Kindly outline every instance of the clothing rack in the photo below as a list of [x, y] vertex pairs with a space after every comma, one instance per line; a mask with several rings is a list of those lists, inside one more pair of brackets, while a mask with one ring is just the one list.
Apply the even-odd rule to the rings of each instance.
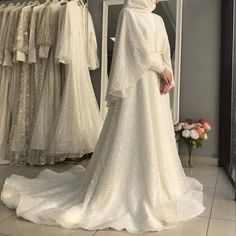
[[[34, 3], [38, 2], [39, 5], [44, 3], [47, 1], [45, 0], [0, 0], [0, 6], [1, 4], [5, 4], [7, 5], [11, 3], [18, 4], [16, 3], [21, 3], [18, 5], [25, 2], [26, 4], [24, 5], [27, 5], [27, 3]], [[73, 164], [77, 164], [77, 163], [91, 158], [91, 154], [93, 153], [89, 152], [91, 153], [84, 153], [84, 155], [79, 158], [75, 158], [71, 157], [70, 158], [66, 158], [65, 161], [75, 163]], [[88, 18], [89, 16], [85, 10], [86, 14], [85, 12], [83, 15], [85, 18], [84, 22], [83, 27], [85, 27], [83, 31], [84, 32], [88, 35], [89, 31], [89, 22], [90, 18]], [[84, 50], [82, 51], [86, 52], [87, 49], [87, 56], [89, 52], [89, 47], [88, 40], [83, 44], [84, 46]], [[75, 3], [79, 1], [80, 0], [68, 0], [68, 3], [73, 1], [75, 2], [71, 4], [74, 6], [78, 4]], [[88, 0], [81, 0], [83, 1], [86, 8], [88, 8]], [[60, 0], [56, 2], [58, 3], [63, 2], [66, 2], [62, 0], [62, 1]], [[53, 2], [53, 0], [50, 0], [50, 2]], [[39, 149], [34, 149], [37, 150], [41, 150]], [[39, 155], [41, 155], [40, 152]], [[84, 9], [86, 10], [85, 7]], [[23, 157], [22, 160], [24, 159]], [[20, 161], [19, 164], [20, 166]], [[79, 3], [78, 5], [80, 5]], [[87, 28], [86, 26], [87, 24]]]
[[[36, 2], [43, 3], [48, 0], [0, 0], [0, 4], [6, 3], [7, 4], [21, 2], [19, 3], [23, 2], [21, 3], [26, 2]], [[68, 2], [73, 1], [82, 1], [85, 6], [87, 6], [88, 9], [89, 5], [89, 0], [67, 0]], [[87, 28], [86, 26], [87, 36], [88, 34], [88, 18], [86, 22]], [[87, 47], [87, 56], [89, 52], [88, 44]], [[60, 3], [61, 0], [59, 0]], [[54, 0], [49, 0], [52, 1]]]
[[[5, 3], [12, 3], [16, 2], [14, 3], [21, 2], [36, 2], [37, 1], [41, 3], [45, 2], [45, 0], [0, 0], [0, 4]], [[84, 4], [88, 6], [89, 2], [88, 0], [80, 0], [83, 1]], [[72, 1], [70, 0], [69, 0], [67, 1]]]

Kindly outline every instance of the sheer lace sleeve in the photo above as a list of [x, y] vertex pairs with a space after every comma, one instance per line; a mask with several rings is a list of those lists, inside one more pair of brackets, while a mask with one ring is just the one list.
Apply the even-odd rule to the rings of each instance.
[[12, 9], [10, 12], [7, 22], [6, 26], [5, 37], [6, 37], [5, 39], [3, 51], [4, 51], [3, 63], [1, 63], [5, 66], [12, 66], [12, 57], [10, 49], [10, 45], [11, 31], [13, 24], [14, 19], [15, 9]]
[[39, 29], [39, 36], [40, 36], [38, 40], [39, 50], [39, 57], [42, 58], [48, 58], [50, 48], [49, 44], [50, 45], [49, 41], [50, 37], [50, 6], [47, 6], [44, 12], [41, 23]]
[[161, 52], [163, 63], [171, 72], [172, 74], [172, 86], [176, 85], [175, 84], [174, 79], [173, 69], [172, 67], [171, 54], [169, 41], [166, 29], [163, 19], [161, 18], [164, 34], [163, 32], [163, 41], [162, 45]]
[[43, 32], [43, 37], [42, 37], [40, 42], [39, 57], [44, 58], [48, 58], [49, 54], [50, 47], [54, 46], [56, 41], [57, 30], [58, 26], [58, 20], [59, 10], [61, 6], [61, 4], [59, 3], [54, 3], [47, 7], [46, 12], [45, 10], [45, 15], [43, 19], [43, 24], [42, 22], [43, 28], [41, 29]]
[[36, 49], [35, 36], [37, 20], [38, 13], [40, 6], [37, 6], [33, 8], [31, 17], [30, 26], [29, 44], [29, 49], [28, 62], [31, 63], [36, 63], [37, 58], [36, 53]]
[[88, 10], [88, 65], [90, 70], [97, 70], [95, 69], [99, 68], [99, 62], [98, 55], [97, 44], [96, 35], [95, 31], [94, 26], [91, 15]]
[[11, 9], [14, 7], [14, 4], [10, 4], [5, 10], [2, 17], [2, 21], [0, 23], [0, 32], [1, 36], [0, 43], [0, 64], [4, 63], [3, 62], [4, 56], [4, 49], [7, 30], [7, 19]]
[[150, 62], [151, 64], [150, 69], [159, 73], [161, 73], [164, 69], [163, 61], [162, 58], [161, 54], [155, 53], [154, 53], [150, 55]]
[[26, 62], [26, 56], [28, 55], [29, 41], [29, 27], [31, 15], [31, 7], [29, 6], [27, 6], [23, 8], [21, 12], [19, 21], [16, 34], [17, 34], [15, 40], [15, 46], [14, 48], [16, 52], [16, 60]]
[[71, 34], [69, 25], [70, 21], [68, 12], [67, 5], [65, 5], [60, 9], [59, 16], [58, 32], [57, 39], [58, 37], [56, 48], [55, 58], [57, 62], [65, 64], [69, 64], [71, 60], [70, 55], [70, 43], [69, 45]]

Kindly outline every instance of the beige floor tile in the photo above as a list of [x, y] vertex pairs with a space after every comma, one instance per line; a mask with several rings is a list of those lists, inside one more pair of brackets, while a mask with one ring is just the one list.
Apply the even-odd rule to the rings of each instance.
[[235, 236], [236, 234], [236, 222], [231, 221], [227, 221], [215, 219], [210, 219], [210, 222], [207, 236]]
[[60, 227], [54, 226], [46, 226], [35, 224], [33, 223], [17, 217], [15, 216], [14, 216], [0, 223], [0, 234], [4, 234], [12, 236], [90, 236], [94, 235], [95, 231], [89, 231], [81, 229], [75, 230], [71, 230]]
[[219, 187], [216, 191], [213, 203], [213, 206], [211, 216], [213, 218], [219, 219], [230, 220], [236, 221], [236, 201], [234, 201], [234, 190], [230, 188], [231, 189], [219, 189]]
[[[29, 178], [33, 178], [37, 176], [43, 169], [48, 169], [46, 168], [53, 170], [57, 172], [62, 172], [67, 170], [73, 166], [71, 163], [59, 163], [55, 165], [37, 166], [26, 166], [22, 167], [10, 166], [0, 166], [0, 181], [3, 181], [12, 174], [21, 175]], [[86, 166], [86, 163], [82, 163], [82, 165]]]
[[211, 210], [213, 202], [214, 192], [214, 188], [212, 188], [204, 187], [203, 198], [203, 202], [205, 207], [206, 207], [205, 211], [199, 216], [206, 217], [210, 217]]
[[225, 172], [226, 171], [222, 168], [219, 168], [219, 173], [217, 181], [216, 188], [233, 188], [233, 186], [229, 178]]
[[[209, 218], [197, 217], [193, 219], [192, 220], [180, 223], [179, 225], [172, 229], [158, 232], [152, 232], [143, 234], [143, 235], [148, 236], [197, 236], [205, 236], [207, 231], [208, 219]], [[97, 231], [94, 236], [126, 236], [141, 235], [139, 234], [131, 234], [124, 230], [120, 231], [110, 230], [100, 230], [102, 231]]]
[[195, 166], [192, 168], [184, 168], [184, 170], [187, 176], [195, 178], [202, 183], [204, 187], [211, 187], [211, 188], [216, 186], [216, 182], [218, 174], [218, 167], [199, 166]]
[[0, 200], [1, 204], [0, 202], [0, 222], [1, 222], [7, 218], [11, 216], [15, 215], [15, 211], [10, 209], [6, 208]]

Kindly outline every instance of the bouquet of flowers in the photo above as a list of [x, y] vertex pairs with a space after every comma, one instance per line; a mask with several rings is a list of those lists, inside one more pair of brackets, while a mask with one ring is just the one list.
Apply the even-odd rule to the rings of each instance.
[[174, 126], [176, 137], [176, 141], [179, 143], [183, 143], [187, 145], [188, 151], [189, 156], [188, 167], [193, 167], [191, 161], [191, 155], [194, 148], [198, 148], [202, 146], [202, 142], [208, 139], [208, 134], [211, 129], [211, 126], [208, 121], [203, 119], [199, 119], [198, 122], [195, 122], [191, 119], [186, 119], [186, 121], [184, 122], [178, 122], [174, 124]]

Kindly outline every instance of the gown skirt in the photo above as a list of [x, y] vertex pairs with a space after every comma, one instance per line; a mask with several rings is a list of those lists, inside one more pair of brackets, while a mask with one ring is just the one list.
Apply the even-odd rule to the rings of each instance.
[[30, 179], [16, 175], [12, 175], [5, 181], [1, 196], [2, 200], [7, 207], [15, 209], [18, 216], [38, 224], [51, 225], [59, 225], [70, 229], [83, 228], [89, 230], [98, 230], [109, 228], [120, 230], [125, 229], [132, 233], [141, 233], [149, 231], [159, 231], [175, 227], [179, 222], [189, 220], [201, 214], [206, 209], [203, 205], [203, 186], [197, 179], [186, 176], [181, 164], [176, 144], [174, 127], [170, 105], [169, 93], [162, 95], [160, 91], [160, 79], [155, 72], [148, 70], [129, 90], [126, 97], [110, 105], [99, 139], [91, 159], [85, 169], [82, 165], [77, 165], [62, 173], [57, 173], [48, 169], [43, 170], [36, 178]]

